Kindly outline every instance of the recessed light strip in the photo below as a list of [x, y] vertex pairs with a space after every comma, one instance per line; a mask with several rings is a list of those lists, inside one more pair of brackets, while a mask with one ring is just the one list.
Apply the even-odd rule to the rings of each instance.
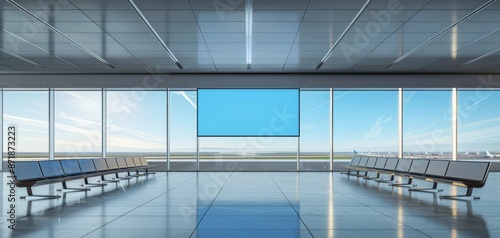
[[253, 0], [246, 0], [246, 4], [245, 9], [246, 19], [245, 23], [246, 27], [246, 59], [247, 69], [251, 69], [252, 57], [252, 39], [253, 11]]
[[170, 50], [165, 43], [158, 34], [140, 10], [133, 1], [134, 0], [128, 0], [129, 3], [136, 12], [140, 17], [149, 29], [157, 39], [160, 43], [165, 49], [170, 57], [175, 63], [179, 69], [183, 69], [182, 65], [181, 65], [177, 59]]
[[460, 67], [477, 61], [492, 55], [500, 51], [500, 48], [497, 49], [492, 51], [476, 58], [466, 62], [460, 66]]
[[419, 45], [405, 54], [401, 56], [385, 68], [387, 68], [391, 67], [393, 65], [398, 63], [409, 56], [417, 51], [426, 45], [442, 35], [455, 26], [461, 23], [477, 13], [491, 4], [497, 0], [490, 0], [481, 6], [462, 18], [458, 21], [451, 25], [446, 28], [429, 39]]
[[333, 51], [335, 48], [345, 36], [350, 29], [351, 29], [354, 24], [366, 9], [371, 2], [373, 0], [367, 0], [366, 2], [358, 12], [344, 31], [327, 53], [317, 66], [316, 69], [316, 70], [320, 69], [325, 62], [326, 62], [333, 52]]
[[4, 53], [11, 56], [28, 63], [39, 67], [46, 68], [41, 65], [35, 62], [21, 56], [11, 52], [4, 49], [0, 48], [0, 52]]
[[3, 31], [22, 41], [44, 52], [66, 63], [76, 68], [80, 69], [79, 67], [57, 56], [52, 54], [48, 51], [32, 43], [17, 35], [11, 32], [4, 29], [3, 30]]
[[7, 2], [8, 2], [17, 8], [33, 18], [44, 25], [51, 30], [56, 33], [63, 37], [93, 57], [112, 68], [116, 68], [99, 56], [86, 48], [75, 41], [51, 25], [40, 18], [23, 7], [16, 2], [12, 0], [7, 0]]

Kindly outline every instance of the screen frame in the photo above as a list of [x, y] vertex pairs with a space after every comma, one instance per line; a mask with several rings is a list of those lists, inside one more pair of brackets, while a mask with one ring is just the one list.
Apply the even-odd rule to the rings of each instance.
[[[197, 95], [196, 100], [197, 109], [196, 116], [196, 133], [198, 138], [206, 138], [215, 137], [220, 138], [243, 137], [253, 137], [257, 138], [262, 137], [273, 137], [296, 138], [300, 138], [300, 115], [301, 111], [300, 100], [300, 92], [301, 92], [300, 88], [196, 88]], [[297, 132], [299, 132], [295, 135], [264, 135], [266, 134], [260, 135], [200, 135], [199, 132], [199, 90], [296, 90], [297, 92]]]

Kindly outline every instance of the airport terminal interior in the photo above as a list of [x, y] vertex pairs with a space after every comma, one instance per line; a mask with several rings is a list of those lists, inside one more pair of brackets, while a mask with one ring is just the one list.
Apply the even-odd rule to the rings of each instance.
[[500, 184], [500, 117], [500, 1], [491, 0], [167, 0], [7, 0], [0, 3], [0, 82], [1, 204], [0, 237], [363, 237], [500, 237]]

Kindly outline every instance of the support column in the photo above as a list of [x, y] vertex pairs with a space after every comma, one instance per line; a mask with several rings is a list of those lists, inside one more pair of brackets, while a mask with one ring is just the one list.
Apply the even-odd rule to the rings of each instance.
[[452, 160], [457, 160], [458, 154], [458, 95], [457, 88], [452, 88]]
[[168, 172], [170, 169], [170, 117], [169, 119], [170, 113], [170, 105], [169, 107], [170, 99], [170, 93], [168, 89], [166, 91], [166, 125], [166, 155], [167, 163], [166, 167]]
[[330, 171], [333, 171], [333, 165], [334, 145], [333, 147], [334, 140], [333, 136], [334, 136], [333, 114], [334, 109], [333, 94], [333, 88], [330, 88]]
[[101, 94], [101, 109], [102, 107], [101, 114], [101, 154], [102, 158], [106, 158], [107, 156], [107, 91], [104, 89], [102, 89]]
[[48, 93], [49, 99], [49, 111], [48, 120], [49, 140], [49, 160], [54, 160], [55, 158], [55, 92], [53, 88], [51, 88]]
[[404, 144], [403, 137], [403, 109], [404, 111], [403, 104], [403, 88], [399, 88], [398, 99], [398, 157], [401, 158], [403, 157], [403, 142]]
[[297, 163], [296, 167], [297, 165], [296, 170], [299, 171], [300, 169], [300, 137], [297, 137]]
[[0, 89], [0, 148], [2, 148], [2, 153], [0, 153], [0, 171], [4, 170], [3, 169], [3, 148], [3, 142], [4, 144], [3, 137], [3, 132], [4, 134], [3, 125], [3, 89]]

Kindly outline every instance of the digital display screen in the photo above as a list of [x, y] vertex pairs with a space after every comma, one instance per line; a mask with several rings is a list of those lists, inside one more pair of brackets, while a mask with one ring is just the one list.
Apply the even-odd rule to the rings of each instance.
[[299, 137], [299, 89], [198, 89], [198, 137]]

